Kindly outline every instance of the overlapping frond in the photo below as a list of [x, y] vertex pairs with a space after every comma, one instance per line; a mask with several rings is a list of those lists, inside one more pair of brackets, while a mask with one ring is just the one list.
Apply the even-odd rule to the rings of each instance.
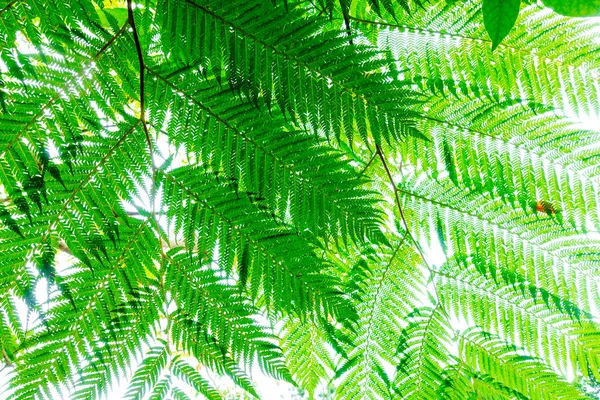
[[[540, 18], [540, 10], [535, 5], [526, 9], [512, 39], [501, 45], [502, 51], [491, 52], [487, 43], [482, 42], [481, 25], [476, 23], [480, 11], [476, 2], [471, 2], [462, 23], [458, 23], [441, 5], [401, 22], [398, 30], [385, 31], [379, 41], [392, 48], [405, 72], [402, 77], [434, 95], [417, 128], [434, 136], [433, 143], [408, 143], [403, 153], [415, 164], [418, 157], [424, 169], [435, 178], [441, 169], [447, 170], [452, 180], [476, 191], [485, 191], [519, 205], [525, 210], [530, 209], [530, 203], [541, 199], [560, 205], [572, 225], [581, 230], [598, 230], [598, 178], [596, 141], [598, 132], [585, 130], [572, 123], [582, 118], [598, 118], [598, 91], [597, 76], [599, 66], [595, 48], [589, 44], [578, 44], [580, 51], [560, 51], [552, 39], [557, 32], [569, 29], [575, 35], [588, 36], [598, 29], [594, 23], [575, 23], [562, 17]], [[536, 36], [531, 38], [520, 26], [535, 26]], [[408, 24], [428, 23], [425, 30], [411, 29]], [[483, 56], [472, 57], [474, 51]]]
[[600, 115], [598, 22], [562, 17], [532, 1], [524, 1], [516, 26], [494, 51], [483, 26], [480, 0], [457, 2], [406, 0], [275, 1], [147, 0], [58, 2], [13, 0], [0, 2], [0, 360], [8, 385], [1, 387], [11, 399], [104, 398], [126, 378], [125, 398], [221, 399], [226, 394], [211, 378], [215, 373], [255, 398], [266, 392], [253, 381], [257, 371], [305, 390], [310, 399], [332, 389], [336, 398], [361, 399], [577, 399], [600, 379], [599, 313], [600, 307], [600, 152], [597, 120]]
[[[568, 376], [579, 374], [587, 375], [589, 370], [596, 376], [599, 364], [600, 344], [597, 333], [598, 327], [591, 317], [571, 303], [542, 288], [530, 285], [507, 271], [497, 271], [498, 275], [493, 278], [491, 273], [482, 274], [485, 261], [479, 260], [479, 265], [464, 269], [453, 263], [448, 264], [447, 271], [439, 272], [439, 290], [444, 305], [458, 317], [473, 323], [491, 332], [496, 332], [504, 338], [546, 361]], [[489, 265], [489, 270], [496, 268]]]
[[503, 384], [514, 388], [528, 398], [537, 399], [555, 398], [560, 399], [583, 399], [587, 397], [573, 385], [562, 378], [534, 357], [520, 351], [497, 336], [474, 329], [466, 332], [461, 336], [459, 351], [462, 359], [471, 366], [488, 371], [492, 378]]
[[[371, 138], [377, 142], [410, 134], [419, 134], [413, 128], [408, 105], [416, 101], [414, 93], [387, 73], [382, 73], [382, 67], [390, 65], [380, 51], [372, 47], [351, 45], [347, 35], [337, 30], [320, 30], [327, 21], [324, 17], [315, 17], [304, 8], [291, 3], [286, 7], [274, 7], [270, 2], [252, 1], [243, 4], [186, 0], [181, 0], [168, 5], [158, 2], [156, 14], [158, 23], [163, 27], [157, 47], [172, 65], [184, 71], [194, 71], [198, 77], [214, 76], [220, 84], [228, 84], [228, 89], [257, 106], [269, 110], [276, 108], [302, 125], [322, 134], [339, 138], [343, 135], [351, 142], [357, 132], [365, 142]], [[190, 36], [202, 41], [202, 46], [196, 46]], [[185, 28], [187, 35], [182, 34]]]
[[[166, 263], [169, 271], [166, 280], [167, 287], [180, 288], [172, 291], [172, 296], [177, 308], [173, 315], [172, 333], [175, 341], [194, 353], [197, 358], [205, 357], [209, 359], [215, 357], [214, 349], [223, 354], [208, 364], [231, 374], [232, 378], [244, 383], [243, 373], [236, 378], [238, 371], [230, 360], [239, 361], [248, 369], [256, 362], [266, 371], [278, 379], [292, 380], [283, 363], [283, 357], [277, 343], [277, 338], [269, 334], [267, 330], [256, 322], [258, 311], [247, 299], [241, 296], [237, 287], [226, 283], [214, 268], [201, 267], [202, 257], [192, 258], [184, 253], [166, 254]], [[202, 349], [202, 342], [206, 342], [207, 349]], [[252, 387], [247, 381], [243, 386]]]
[[[407, 177], [406, 184], [400, 187], [405, 206], [412, 211], [408, 214], [417, 221], [427, 221], [429, 225], [417, 225], [428, 230], [422, 233], [431, 240], [439, 238], [448, 255], [475, 255], [499, 268], [506, 268], [522, 275], [529, 281], [573, 302], [583, 309], [594, 310], [598, 303], [598, 292], [594, 289], [599, 280], [594, 267], [599, 262], [593, 249], [597, 246], [598, 239], [593, 236], [587, 236], [575, 230], [563, 228], [555, 217], [544, 213], [526, 214], [505, 204], [501, 200], [466, 192], [456, 187], [449, 181], [442, 183], [427, 181], [418, 182], [417, 177]], [[433, 226], [436, 234], [431, 234], [427, 226]]]
[[445, 379], [444, 370], [449, 363], [450, 325], [442, 305], [438, 304], [431, 308], [417, 308], [407, 316], [408, 325], [400, 335], [397, 352], [402, 356], [396, 367], [397, 374], [394, 383], [397, 398], [408, 399], [425, 399], [436, 398]]
[[393, 376], [390, 372], [400, 361], [399, 345], [402, 340], [401, 333], [406, 324], [404, 317], [417, 307], [421, 300], [418, 294], [424, 292], [425, 285], [420, 257], [411, 248], [405, 237], [395, 241], [385, 255], [380, 257], [374, 256], [366, 257], [365, 251], [349, 272], [349, 278], [355, 285], [355, 298], [359, 314], [358, 327], [352, 338], [353, 348], [347, 351], [347, 355], [340, 366], [337, 373], [340, 378], [336, 394], [338, 398], [390, 398], [394, 393]]
[[[165, 204], [171, 204], [176, 201], [182, 203], [179, 207], [169, 209], [178, 212], [172, 216], [178, 229], [183, 226], [195, 235], [199, 253], [211, 252], [217, 245], [223, 257], [219, 257], [218, 262], [223, 271], [232, 271], [235, 258], [240, 285], [255, 297], [262, 292], [269, 309], [293, 311], [303, 314], [308, 310], [320, 316], [333, 316], [339, 319], [352, 321], [355, 313], [343, 295], [338, 278], [324, 273], [328, 267], [316, 254], [314, 248], [296, 231], [256, 205], [248, 194], [237, 190], [237, 182], [216, 176], [199, 168], [182, 167], [177, 170], [162, 173], [164, 177]], [[280, 287], [288, 288], [281, 292]]]
[[156, 112], [150, 122], [156, 127], [171, 133], [168, 138], [186, 154], [189, 160], [200, 168], [234, 184], [259, 207], [272, 213], [283, 222], [292, 224], [301, 232], [307, 230], [317, 237], [352, 239], [359, 242], [368, 239], [381, 240], [380, 215], [374, 207], [373, 192], [364, 187], [366, 180], [351, 168], [342, 153], [286, 123], [281, 116], [267, 119], [250, 103], [239, 104], [229, 92], [221, 90], [213, 79], [210, 84], [201, 82], [198, 75], [177, 75], [168, 80], [170, 70], [156, 69], [148, 74], [156, 79], [148, 89], [159, 94], [150, 106]]
[[165, 368], [168, 361], [168, 347], [161, 345], [150, 348], [146, 354], [144, 359], [132, 377], [124, 398], [129, 399], [137, 399], [144, 398], [145, 393], [152, 389], [158, 383], [160, 376]]
[[333, 328], [310, 322], [297, 318], [291, 318], [282, 326], [282, 349], [286, 357], [286, 364], [293, 375], [294, 379], [302, 389], [306, 390], [311, 398], [314, 397], [316, 391], [319, 386], [326, 384], [328, 380], [332, 375], [334, 368], [334, 360], [328, 345], [329, 340], [328, 336]]

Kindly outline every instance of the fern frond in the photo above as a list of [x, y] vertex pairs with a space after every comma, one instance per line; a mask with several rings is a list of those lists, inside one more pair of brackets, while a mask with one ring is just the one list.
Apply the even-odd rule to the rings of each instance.
[[[197, 242], [200, 255], [219, 245], [219, 253], [226, 255], [218, 260], [223, 271], [232, 271], [234, 254], [239, 261], [246, 259], [247, 278], [240, 283], [248, 285], [248, 291], [255, 297], [262, 290], [269, 307], [279, 310], [293, 310], [301, 314], [309, 310], [324, 316], [332, 316], [338, 319], [351, 321], [355, 320], [355, 312], [343, 295], [336, 278], [321, 272], [327, 269], [323, 261], [318, 258], [310, 244], [303, 240], [302, 234], [275, 220], [273, 216], [257, 207], [248, 194], [237, 190], [237, 182], [223, 177], [219, 178], [201, 169], [184, 167], [177, 170], [163, 173], [165, 204], [185, 203], [170, 210], [178, 210], [178, 215], [173, 215], [177, 229], [185, 225], [194, 234], [192, 245]], [[238, 264], [238, 275], [242, 266]], [[287, 291], [279, 291], [284, 286]]]
[[524, 348], [531, 354], [536, 355], [556, 367], [565, 375], [587, 374], [588, 370], [596, 371], [600, 361], [600, 343], [597, 338], [598, 325], [590, 319], [584, 317], [576, 318], [573, 306], [542, 290], [537, 293], [535, 288], [521, 286], [518, 282], [513, 285], [497, 283], [483, 276], [475, 268], [460, 272], [458, 264], [449, 263], [446, 268], [447, 272], [440, 272], [438, 290], [447, 309], [452, 310], [457, 316]]
[[[548, 215], [527, 215], [506, 205], [498, 199], [494, 200], [456, 188], [451, 182], [437, 183], [429, 181], [418, 183], [416, 177], [407, 177], [406, 182], [401, 191], [407, 208], [411, 210], [409, 214], [412, 221], [430, 221], [431, 225], [438, 226], [438, 231], [449, 250], [448, 255], [457, 254], [467, 255], [476, 254], [483, 259], [492, 260], [494, 265], [517, 271], [536, 286], [544, 288], [562, 298], [569, 300], [585, 311], [594, 309], [599, 300], [594, 287], [599, 283], [594, 271], [597, 260], [593, 255], [587, 256], [588, 251], [596, 246], [598, 242], [594, 237], [584, 237], [579, 231], [563, 229], [557, 221]], [[428, 232], [422, 232], [424, 240], [432, 240]], [[573, 290], [565, 282], [569, 282], [577, 290]], [[556, 242], [556, 238], [564, 238]], [[591, 290], [586, 289], [590, 284]]]
[[158, 381], [161, 374], [166, 366], [168, 358], [168, 351], [165, 345], [167, 343], [163, 343], [162, 346], [157, 346], [149, 349], [146, 353], [142, 362], [139, 366], [131, 379], [127, 390], [124, 397], [128, 399], [137, 399], [144, 398], [146, 392], [153, 388]]
[[298, 319], [290, 319], [285, 324], [282, 329], [282, 350], [286, 357], [286, 364], [299, 387], [307, 391], [310, 398], [314, 398], [315, 391], [317, 387], [325, 382], [327, 378], [331, 376], [334, 369], [334, 362], [327, 346], [326, 333], [323, 328], [316, 324]]
[[[364, 256], [359, 257], [356, 264], [349, 273], [356, 288], [355, 296], [359, 318], [356, 333], [352, 337], [353, 346], [337, 372], [342, 378], [337, 388], [337, 395], [341, 398], [390, 398], [393, 392], [392, 379], [389, 370], [399, 362], [398, 351], [398, 337], [405, 325], [403, 317], [416, 307], [420, 300], [417, 295], [425, 286], [424, 278], [419, 268], [421, 261], [404, 236], [395, 242], [392, 248], [379, 257], [375, 256], [369, 259]], [[359, 273], [359, 268], [365, 272]], [[410, 281], [410, 286], [405, 285]]]
[[[243, 6], [216, 2], [198, 2], [188, 0], [177, 2], [166, 11], [164, 3], [157, 7], [157, 24], [162, 27], [161, 46], [167, 60], [185, 70], [194, 69], [199, 76], [213, 76], [222, 86], [226, 81], [230, 89], [255, 104], [270, 109], [277, 107], [284, 114], [306, 126], [339, 138], [343, 133], [351, 142], [357, 129], [363, 141], [370, 137], [377, 142], [410, 133], [416, 134], [408, 117], [412, 112], [405, 106], [415, 101], [415, 94], [380, 70], [386, 62], [376, 49], [363, 46], [355, 48], [349, 45], [347, 36], [340, 32], [318, 30], [327, 20], [307, 15], [305, 10], [290, 4], [288, 8], [258, 1], [247, 2]], [[181, 20], [177, 15], [187, 15], [198, 23], [190, 34], [205, 43], [202, 48], [180, 40]], [[311, 104], [319, 105], [319, 109], [312, 109]], [[179, 49], [177, 53], [170, 52], [172, 48]], [[386, 96], [380, 95], [385, 88]]]
[[[382, 240], [381, 230], [379, 226], [380, 216], [374, 208], [373, 192], [363, 186], [367, 181], [349, 167], [342, 153], [286, 123], [277, 112], [273, 110], [273, 118], [264, 119], [259, 111], [249, 103], [236, 103], [232, 95], [217, 88], [214, 80], [210, 84], [198, 82], [197, 77], [172, 79], [175, 84], [165, 78], [169, 71], [149, 70], [149, 74], [157, 79], [149, 91], [161, 92], [156, 103], [151, 103], [150, 107], [156, 106], [157, 111], [150, 123], [171, 132], [169, 139], [178, 146], [183, 146], [190, 162], [196, 163], [200, 167], [232, 180], [260, 207], [271, 210], [278, 217], [296, 226], [299, 231], [309, 230], [318, 237], [349, 237], [356, 241], [373, 240]], [[172, 104], [168, 109], [164, 109], [163, 104]]]
[[585, 395], [574, 386], [563, 379], [533, 357], [522, 353], [494, 335], [474, 329], [466, 331], [461, 335], [459, 350], [462, 358], [475, 369], [484, 369], [496, 380], [510, 387], [514, 387], [529, 398], [534, 399], [543, 399], [551, 397], [558, 399], [586, 399]]
[[447, 349], [451, 341], [450, 328], [447, 317], [441, 305], [438, 304], [432, 308], [416, 308], [408, 317], [409, 325], [403, 330], [399, 340], [397, 352], [402, 356], [396, 368], [397, 373], [393, 384], [396, 392], [402, 398], [408, 399], [435, 398], [444, 380], [444, 368], [450, 361]]
[[166, 280], [169, 286], [177, 289], [172, 291], [173, 300], [178, 307], [173, 327], [175, 340], [187, 349], [199, 349], [193, 353], [199, 360], [206, 361], [209, 366], [227, 374], [237, 383], [250, 392], [255, 392], [250, 382], [235, 364], [242, 362], [245, 368], [250, 368], [256, 361], [268, 373], [279, 379], [292, 380], [284, 362], [275, 338], [256, 322], [255, 317], [259, 312], [249, 301], [240, 294], [235, 286], [227, 284], [213, 268], [198, 268], [202, 263], [201, 258], [192, 258], [188, 255], [175, 250], [165, 255], [168, 269]]
[[600, 381], [600, 277], [600, 155], [596, 120], [600, 115], [598, 21], [562, 17], [532, 0], [525, 0], [515, 26], [493, 52], [482, 20], [481, 1], [363, 0], [303, 0], [226, 2], [214, 0], [75, 1], [0, 1], [0, 377], [0, 396], [26, 400], [110, 398], [121, 384], [128, 384], [126, 398], [220, 398], [230, 395], [221, 382], [259, 398], [258, 373], [300, 387], [311, 399], [331, 391], [338, 398], [507, 399], [583, 398]]
[[[188, 364], [181, 360], [177, 360], [173, 362], [172, 369], [174, 375], [189, 385], [196, 391], [210, 400], [220, 400], [222, 398], [218, 391], [210, 385], [210, 383], [205, 379], [193, 368]], [[174, 394], [181, 389], [173, 388], [172, 393]]]

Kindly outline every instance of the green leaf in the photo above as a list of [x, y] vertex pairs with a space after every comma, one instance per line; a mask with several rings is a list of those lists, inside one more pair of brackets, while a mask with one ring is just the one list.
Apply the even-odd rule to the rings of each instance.
[[455, 161], [454, 155], [451, 147], [445, 139], [443, 142], [443, 158], [445, 166], [449, 174], [450, 179], [458, 186], [458, 179]]
[[437, 216], [436, 221], [436, 227], [435, 225], [437, 235], [444, 254], [447, 254], [447, 247], [445, 238], [443, 225], [441, 220], [439, 216]]
[[20, 229], [18, 224], [17, 223], [13, 218], [10, 213], [4, 206], [0, 204], [0, 220], [3, 224], [23, 238], [24, 238], [23, 234]]
[[492, 52], [508, 34], [513, 27], [517, 19], [520, 8], [520, 0], [484, 0], [482, 8], [484, 24], [487, 31], [492, 41]]
[[67, 189], [61, 176], [60, 171], [56, 165], [52, 163], [51, 163], [47, 166], [47, 170], [51, 176], [55, 179], [61, 184], [64, 189]]
[[248, 275], [250, 258], [249, 253], [249, 247], [247, 244], [243, 249], [241, 257], [239, 261], [239, 271], [238, 269], [239, 277], [239, 282], [242, 289], [244, 289], [246, 286]]
[[553, 9], [557, 13], [565, 16], [576, 17], [589, 17], [600, 16], [600, 0], [543, 0], [543, 3], [548, 7]]

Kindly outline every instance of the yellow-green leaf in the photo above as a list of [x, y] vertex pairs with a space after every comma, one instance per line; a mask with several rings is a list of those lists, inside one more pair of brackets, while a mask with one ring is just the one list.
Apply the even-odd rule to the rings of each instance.
[[556, 12], [562, 15], [574, 17], [589, 17], [600, 16], [600, 0], [543, 0], [543, 2], [546, 6], [551, 8]]

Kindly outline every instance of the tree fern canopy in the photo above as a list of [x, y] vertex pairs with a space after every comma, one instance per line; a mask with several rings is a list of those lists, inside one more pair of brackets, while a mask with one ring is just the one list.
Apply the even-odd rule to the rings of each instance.
[[269, 391], [256, 383], [258, 374], [295, 386], [309, 399], [332, 392], [335, 399], [598, 399], [600, 371], [600, 20], [589, 18], [600, 11], [598, 1], [399, 0], [309, 1], [126, 0], [0, 1], [0, 397], [8, 399], [99, 399], [120, 396], [127, 399], [233, 398], [213, 377], [223, 379], [244, 398], [269, 398]]

